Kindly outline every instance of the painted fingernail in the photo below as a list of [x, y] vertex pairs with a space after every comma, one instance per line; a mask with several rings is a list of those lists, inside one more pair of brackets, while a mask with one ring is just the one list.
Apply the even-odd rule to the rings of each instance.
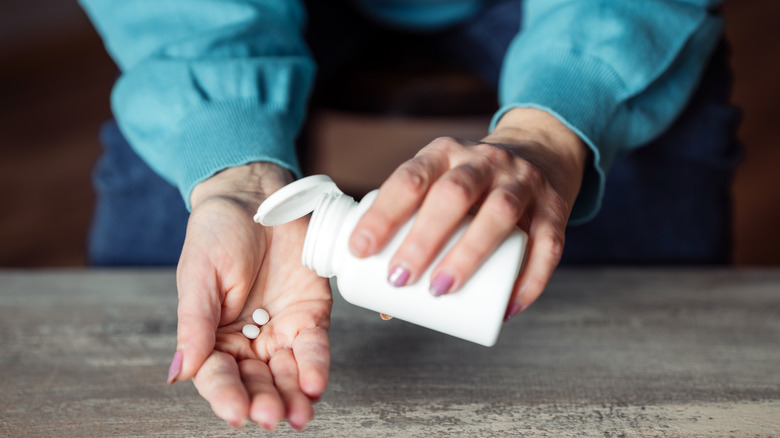
[[519, 313], [523, 310], [523, 306], [517, 303], [512, 303], [508, 308], [504, 318], [504, 322], [506, 322]]
[[271, 420], [269, 414], [265, 412], [258, 413], [256, 418], [253, 418], [253, 421], [263, 427], [266, 431], [273, 432], [276, 428], [278, 424]]
[[181, 371], [182, 367], [183, 355], [180, 351], [176, 351], [169, 369], [169, 372], [167, 382], [169, 385], [173, 383]]
[[227, 423], [235, 429], [238, 430], [242, 429], [246, 424], [246, 418], [239, 418], [241, 419], [236, 419], [228, 420]]
[[453, 277], [449, 275], [444, 273], [439, 273], [433, 280], [430, 285], [429, 289], [431, 294], [436, 297], [440, 296], [448, 292], [452, 286], [454, 281]]
[[397, 287], [401, 287], [405, 285], [409, 278], [410, 274], [409, 270], [399, 265], [392, 269], [388, 277], [388, 281], [392, 286]]
[[311, 418], [306, 416], [306, 415], [299, 412], [295, 413], [291, 413], [288, 418], [288, 422], [293, 429], [299, 432], [305, 430], [308, 422]]
[[371, 240], [369, 235], [364, 231], [357, 231], [352, 237], [349, 242], [350, 251], [357, 257], [365, 257], [369, 253], [371, 246]]

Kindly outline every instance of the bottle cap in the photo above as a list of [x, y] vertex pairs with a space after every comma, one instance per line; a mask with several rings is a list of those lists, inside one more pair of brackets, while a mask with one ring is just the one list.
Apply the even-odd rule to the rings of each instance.
[[324, 195], [341, 192], [331, 178], [325, 175], [313, 175], [299, 180], [287, 185], [271, 195], [260, 205], [253, 220], [265, 226], [281, 225], [307, 215], [315, 209]]

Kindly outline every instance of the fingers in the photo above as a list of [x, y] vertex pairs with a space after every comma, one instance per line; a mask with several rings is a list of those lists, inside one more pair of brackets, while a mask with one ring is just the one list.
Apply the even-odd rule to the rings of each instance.
[[[465, 283], [505, 238], [521, 223], [529, 233], [529, 246], [526, 269], [518, 280], [507, 316], [511, 316], [530, 305], [543, 291], [561, 257], [564, 231], [570, 208], [564, 200], [574, 200], [579, 184], [554, 185], [550, 169], [559, 169], [557, 156], [538, 142], [519, 143], [508, 146], [497, 144], [468, 145], [455, 139], [441, 138], [431, 143], [413, 159], [401, 166], [383, 185], [372, 205], [357, 224], [350, 241], [351, 251], [359, 257], [377, 253], [416, 210], [417, 215], [409, 233], [390, 261], [388, 281], [396, 287], [416, 282], [427, 269], [462, 221], [475, 206], [479, 207], [469, 227], [433, 270], [430, 279], [430, 291], [436, 296], [455, 291]], [[538, 162], [554, 165], [539, 166]]]
[[448, 161], [452, 167], [431, 184], [409, 233], [390, 261], [388, 281], [395, 286], [402, 286], [416, 282], [427, 269], [460, 224], [475, 205], [480, 205], [477, 214], [466, 232], [433, 271], [429, 280], [431, 293], [436, 296], [457, 290], [514, 228], [530, 203], [536, 197], [541, 180], [539, 171], [504, 148], [492, 144], [466, 145], [450, 138], [450, 146], [444, 145], [446, 139], [441, 139], [430, 145], [424, 156], [438, 156], [440, 162]]
[[213, 351], [200, 368], [193, 378], [194, 383], [201, 396], [208, 401], [215, 414], [236, 428], [242, 427], [249, 413], [249, 397], [239, 373], [239, 369], [234, 358], [226, 353]]
[[260, 360], [249, 359], [239, 362], [240, 375], [249, 394], [250, 402], [249, 418], [255, 423], [258, 424], [268, 431], [273, 431], [284, 416], [285, 410], [283, 402], [274, 384], [274, 380], [268, 365], [264, 362]]
[[371, 206], [361, 218], [353, 231], [349, 241], [350, 249], [355, 256], [364, 257], [374, 254], [383, 247], [397, 230], [413, 213], [420, 205], [430, 186], [447, 168], [449, 163], [446, 157], [422, 153], [398, 167], [395, 171], [381, 187], [376, 199]]
[[305, 329], [299, 333], [292, 345], [294, 356], [298, 366], [300, 388], [310, 399], [318, 399], [326, 389], [329, 375], [330, 349], [327, 331], [321, 327]]
[[[328, 369], [327, 336], [323, 339], [320, 329], [311, 329], [312, 333], [302, 333], [299, 345], [292, 347], [302, 356], [299, 363], [291, 349], [278, 350], [268, 364], [260, 360], [252, 359], [242, 360], [237, 364], [234, 357], [226, 353], [214, 351], [203, 364], [192, 380], [199, 392], [209, 403], [215, 414], [237, 428], [243, 427], [247, 417], [271, 432], [285, 415], [292, 428], [302, 431], [313, 416], [312, 399], [317, 399], [325, 389]], [[301, 381], [309, 381], [309, 388], [306, 394], [302, 389]], [[317, 359], [315, 355], [324, 355], [324, 359]]]
[[213, 350], [215, 343], [215, 334], [219, 321], [221, 309], [218, 290], [219, 283], [213, 270], [210, 266], [194, 266], [186, 262], [184, 256], [177, 272], [177, 279], [179, 294], [177, 335], [177, 352], [169, 374], [168, 382], [183, 381], [192, 378]]
[[504, 186], [491, 191], [482, 205], [465, 233], [434, 269], [431, 276], [431, 293], [436, 296], [455, 291], [464, 283], [516, 227], [518, 221], [528, 205], [529, 197], [523, 195], [522, 190], [516, 186]]
[[297, 430], [303, 430], [308, 422], [313, 416], [313, 410], [311, 401], [304, 392], [300, 388], [299, 380], [298, 365], [291, 349], [284, 349], [276, 352], [269, 362], [270, 370], [274, 378], [275, 385], [286, 407], [286, 416], [290, 426]]
[[514, 291], [507, 310], [505, 321], [507, 321], [517, 314], [528, 308], [543, 292], [562, 256], [564, 244], [564, 234], [565, 218], [562, 224], [559, 215], [549, 214], [535, 218], [532, 222], [529, 238], [527, 257], [527, 264], [516, 281]]
[[273, 431], [280, 420], [286, 416], [291, 426], [302, 431], [313, 416], [312, 401], [319, 399], [327, 386], [330, 354], [327, 332], [324, 328], [306, 328], [298, 334], [292, 345], [292, 349], [283, 349], [276, 352], [267, 364], [260, 360], [249, 359], [239, 362], [240, 373], [251, 399], [249, 418], [269, 431]]
[[414, 283], [427, 268], [474, 204], [492, 183], [492, 178], [487, 162], [480, 160], [458, 166], [445, 173], [431, 187], [420, 209], [409, 234], [390, 261], [390, 283], [398, 287], [403, 286], [407, 283]]

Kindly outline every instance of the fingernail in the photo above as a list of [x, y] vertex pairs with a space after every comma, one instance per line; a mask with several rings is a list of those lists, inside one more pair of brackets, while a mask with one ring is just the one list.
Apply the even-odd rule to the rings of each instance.
[[517, 303], [512, 303], [508, 308], [504, 318], [504, 322], [506, 322], [516, 315], [522, 310], [523, 310], [523, 306]]
[[270, 420], [267, 412], [260, 412], [257, 416], [257, 418], [253, 418], [253, 422], [254, 421], [259, 424], [267, 431], [271, 432], [276, 429], [277, 424]]
[[365, 257], [369, 252], [371, 245], [371, 240], [367, 233], [363, 231], [357, 231], [350, 240], [349, 244], [350, 250], [354, 256], [359, 257]]
[[233, 428], [238, 430], [243, 428], [245, 426], [246, 422], [246, 418], [243, 418], [239, 419], [234, 419], [230, 421], [227, 421], [228, 424], [233, 427]]
[[167, 382], [169, 385], [173, 383], [181, 371], [182, 367], [183, 355], [180, 351], [176, 351], [169, 369], [169, 372]]
[[288, 422], [293, 429], [299, 432], [304, 431], [306, 428], [308, 419], [306, 417], [299, 414], [291, 414], [289, 418], [288, 417]]
[[439, 273], [433, 280], [430, 285], [429, 289], [431, 294], [436, 297], [440, 296], [448, 292], [452, 286], [454, 281], [453, 277], [449, 275], [444, 273]]
[[388, 277], [388, 282], [393, 286], [397, 287], [401, 287], [405, 285], [408, 280], [410, 276], [410, 272], [405, 268], [399, 265], [392, 269]]
[[274, 432], [277, 428], [277, 424], [269, 422], [265, 422], [267, 423], [260, 423], [261, 427], [267, 431], [270, 432]]

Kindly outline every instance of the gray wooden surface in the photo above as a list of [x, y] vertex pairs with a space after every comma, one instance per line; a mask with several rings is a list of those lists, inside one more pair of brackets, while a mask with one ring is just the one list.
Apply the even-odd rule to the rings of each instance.
[[[316, 418], [305, 432], [296, 434], [284, 423], [276, 435], [319, 436], [666, 436], [780, 436], [780, 270], [566, 270], [558, 272], [538, 303], [506, 326], [496, 347], [483, 348], [395, 320], [385, 322], [372, 313], [336, 300], [331, 331], [333, 358], [329, 390], [316, 408]], [[0, 437], [55, 436], [257, 436], [265, 433], [254, 425], [237, 432], [215, 417], [188, 381], [169, 387], [164, 382], [175, 345], [176, 297], [173, 271], [0, 271]]]

